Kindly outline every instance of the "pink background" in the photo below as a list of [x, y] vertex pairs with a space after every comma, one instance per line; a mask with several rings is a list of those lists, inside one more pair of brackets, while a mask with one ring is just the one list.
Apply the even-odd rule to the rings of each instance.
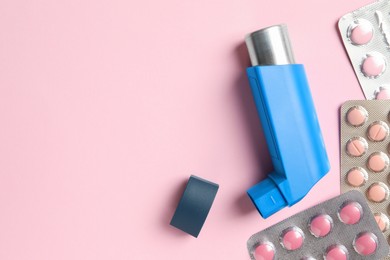
[[[96, 0], [92, 1], [0, 0], [0, 260], [169, 259], [247, 259], [246, 242], [250, 235], [302, 210], [339, 194], [339, 106], [348, 99], [363, 99], [363, 95], [340, 40], [336, 26], [339, 17], [370, 2], [366, 0], [344, 1], [291, 1], [207, 0], [189, 1], [177, 0], [155, 1]], [[245, 74], [248, 58], [243, 42], [246, 33], [278, 23], [287, 23], [297, 62], [305, 64], [332, 168], [330, 173], [320, 181], [303, 201], [291, 208], [286, 208], [266, 220], [260, 217], [245, 194], [245, 190], [261, 180], [272, 168]], [[219, 183], [220, 188], [206, 223], [197, 240], [168, 225], [190, 173]]]

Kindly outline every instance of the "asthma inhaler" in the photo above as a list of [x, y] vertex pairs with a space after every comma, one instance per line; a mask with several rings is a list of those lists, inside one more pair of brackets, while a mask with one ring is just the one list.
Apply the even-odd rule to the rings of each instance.
[[249, 53], [252, 67], [247, 68], [247, 74], [256, 106], [263, 128], [268, 147], [274, 167], [274, 171], [268, 174], [267, 178], [251, 188], [247, 192], [260, 214], [265, 218], [287, 206], [291, 206], [300, 201], [319, 180], [329, 171], [330, 167], [318, 120], [303, 65], [295, 63], [286, 25], [277, 25], [262, 29], [247, 35], [245, 40]]

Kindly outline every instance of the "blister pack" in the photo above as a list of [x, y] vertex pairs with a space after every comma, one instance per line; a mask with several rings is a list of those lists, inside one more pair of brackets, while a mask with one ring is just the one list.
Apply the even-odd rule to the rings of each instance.
[[366, 259], [380, 259], [384, 257], [388, 254], [389, 248], [387, 242], [382, 233], [379, 229], [374, 217], [363, 195], [357, 191], [350, 191], [299, 213], [284, 220], [270, 227], [251, 236], [247, 243], [249, 253], [252, 260], [295, 259], [325, 259], [329, 260]]
[[390, 241], [389, 216], [390, 216], [389, 191], [390, 182], [389, 165], [390, 144], [389, 136], [390, 110], [390, 100], [360, 100], [356, 101], [347, 101], [341, 108], [341, 189], [343, 193], [352, 190], [358, 190], [365, 196], [378, 224], [388, 241]]
[[340, 18], [338, 25], [343, 42], [366, 99], [390, 99], [390, 31], [390, 2], [387, 0], [382, 0], [373, 3], [347, 14]]

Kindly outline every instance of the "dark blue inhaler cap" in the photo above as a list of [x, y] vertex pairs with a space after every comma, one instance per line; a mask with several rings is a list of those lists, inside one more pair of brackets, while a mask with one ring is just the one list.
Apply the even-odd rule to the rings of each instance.
[[170, 223], [173, 226], [197, 238], [206, 219], [214, 200], [219, 187], [219, 185], [209, 181], [203, 179], [193, 175], [191, 175], [185, 189]]

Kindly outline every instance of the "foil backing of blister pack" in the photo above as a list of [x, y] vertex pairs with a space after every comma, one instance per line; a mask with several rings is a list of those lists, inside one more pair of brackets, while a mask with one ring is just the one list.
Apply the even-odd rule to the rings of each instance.
[[[363, 195], [359, 192], [355, 191], [351, 191], [317, 205], [290, 217], [270, 227], [251, 236], [247, 242], [247, 246], [251, 259], [255, 260], [255, 250], [260, 244], [269, 243], [274, 246], [275, 252], [274, 259], [288, 260], [293, 259], [324, 259], [324, 255], [332, 245], [340, 245], [345, 247], [348, 252], [348, 259], [380, 259], [384, 257], [388, 254], [389, 248], [386, 240], [379, 229], [377, 224]], [[360, 255], [355, 251], [353, 243], [357, 235], [367, 231], [372, 232], [377, 238], [377, 250], [372, 254], [368, 256], [364, 256]], [[321, 214], [329, 216], [333, 222], [332, 230], [326, 236], [319, 238], [313, 235], [309, 230], [309, 225], [312, 218]], [[304, 240], [302, 247], [296, 250], [290, 251], [285, 249], [281, 243], [281, 237], [284, 231], [291, 228], [298, 228], [303, 232]], [[356, 224], [350, 225], [345, 224], [340, 220], [339, 213], [340, 209], [347, 203], [352, 203], [356, 202], [361, 205], [362, 211], [361, 219]]]
[[[366, 98], [367, 99], [390, 99], [390, 5], [390, 1], [381, 0], [365, 6], [341, 17], [338, 24], [343, 43], [345, 47], [354, 70]], [[372, 35], [368, 29], [372, 27]]]

